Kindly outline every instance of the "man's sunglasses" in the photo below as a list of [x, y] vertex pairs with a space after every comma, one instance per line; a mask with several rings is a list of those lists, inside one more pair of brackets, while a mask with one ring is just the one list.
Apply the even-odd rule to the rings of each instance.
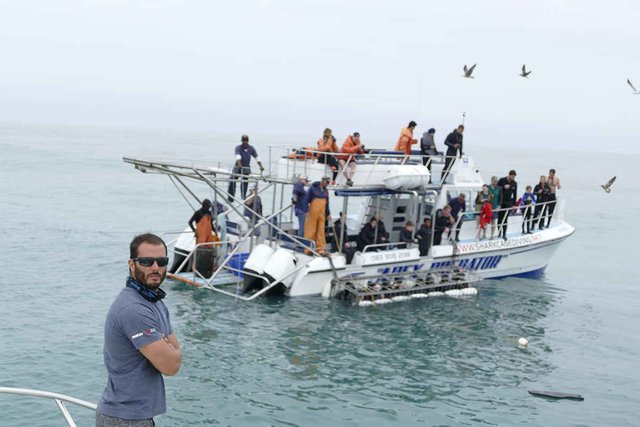
[[158, 267], [164, 267], [168, 265], [169, 259], [168, 257], [139, 257], [137, 258], [132, 258], [132, 260], [138, 262], [141, 266], [146, 267], [151, 267], [154, 263], [155, 262], [157, 263]]

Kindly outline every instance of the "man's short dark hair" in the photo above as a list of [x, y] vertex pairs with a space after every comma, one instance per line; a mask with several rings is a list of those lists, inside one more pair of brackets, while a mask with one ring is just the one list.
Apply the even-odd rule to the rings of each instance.
[[414, 121], [410, 121], [408, 125], [408, 127], [416, 127], [417, 125], [418, 124]]
[[167, 247], [164, 241], [158, 236], [154, 234], [150, 233], [146, 233], [137, 236], [131, 241], [130, 246], [130, 258], [136, 258], [138, 254], [138, 250], [139, 246], [143, 243], [147, 243], [153, 245], [163, 245], [166, 253], [167, 253]]
[[515, 170], [510, 170], [509, 172], [509, 176], [510, 175], [516, 176], [517, 175]]
[[548, 171], [551, 173], [554, 173], [555, 175], [556, 171], [556, 170], [552, 168]]
[[458, 127], [459, 130], [464, 130], [464, 125], [460, 124]]
[[360, 135], [360, 133], [358, 132], [354, 132], [353, 135], [353, 137], [359, 137]]

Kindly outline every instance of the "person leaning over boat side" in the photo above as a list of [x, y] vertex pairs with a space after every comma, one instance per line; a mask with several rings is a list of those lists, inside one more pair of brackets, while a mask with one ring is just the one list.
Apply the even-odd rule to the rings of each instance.
[[[518, 206], [522, 211], [522, 234], [532, 234], [531, 229], [534, 229], [533, 222], [533, 217], [532, 212], [536, 203], [536, 199], [535, 195], [532, 191], [532, 187], [529, 185], [527, 185], [520, 202]], [[525, 225], [527, 230], [525, 233]]]
[[436, 218], [435, 223], [434, 238], [433, 245], [440, 245], [443, 233], [449, 233], [451, 227], [455, 221], [451, 214], [451, 205], [446, 205], [441, 209], [436, 212]]
[[540, 230], [544, 230], [544, 216], [547, 209], [547, 204], [545, 203], [549, 200], [550, 188], [547, 182], [547, 177], [541, 174], [539, 183], [535, 186], [533, 191], [536, 196], [536, 202], [534, 214], [533, 226], [534, 230], [537, 223]]
[[414, 225], [412, 221], [407, 221], [407, 222], [400, 232], [400, 238], [399, 242], [401, 243], [405, 243], [407, 247], [411, 247], [411, 245], [414, 241], [413, 233], [414, 229]]
[[196, 244], [213, 242], [213, 220], [211, 212], [211, 201], [204, 198], [201, 208], [194, 212], [188, 223], [189, 226], [194, 233], [196, 240]]
[[[253, 229], [256, 223], [260, 220], [263, 214], [263, 210], [261, 197], [257, 194], [257, 188], [254, 184], [250, 190], [250, 194], [244, 201], [244, 207], [243, 215], [248, 218], [250, 224]], [[254, 231], [254, 235], [259, 236], [260, 234], [260, 229], [258, 228]]]
[[356, 167], [356, 154], [364, 154], [364, 148], [360, 140], [360, 132], [354, 132], [353, 135], [348, 136], [343, 143], [340, 149], [339, 162], [342, 168], [344, 175], [347, 180], [346, 185], [349, 186], [353, 186], [353, 180], [352, 182]]
[[166, 275], [168, 262], [166, 245], [160, 237], [149, 233], [136, 236], [130, 244], [129, 275], [125, 288], [121, 290], [109, 309], [105, 323], [104, 336], [104, 360], [108, 378], [107, 385], [97, 406], [96, 427], [127, 426], [145, 427], [154, 425], [153, 417], [166, 412], [166, 401], [163, 375], [174, 376], [181, 366], [182, 356], [181, 347], [171, 325], [169, 313], [162, 299], [167, 295], [160, 287]]
[[235, 193], [237, 180], [241, 181], [241, 197], [245, 200], [248, 186], [248, 175], [250, 175], [251, 171], [250, 167], [251, 157], [254, 157], [259, 166], [261, 173], [264, 171], [264, 167], [258, 157], [258, 153], [253, 146], [249, 145], [249, 139], [248, 135], [241, 135], [241, 145], [235, 146], [235, 155], [236, 159], [228, 189], [229, 197], [228, 202], [233, 204]]
[[416, 234], [416, 238], [418, 242], [418, 248], [420, 252], [420, 256], [427, 256], [431, 244], [432, 226], [430, 217], [425, 217], [422, 226], [417, 230]]
[[317, 141], [318, 151], [319, 151], [318, 158], [318, 163], [329, 165], [332, 173], [332, 180], [335, 182], [338, 173], [339, 163], [335, 156], [328, 153], [338, 153], [339, 150], [337, 146], [335, 137], [333, 137], [331, 129], [327, 128], [323, 132], [323, 137]]
[[458, 242], [459, 240], [459, 233], [461, 228], [462, 222], [462, 218], [458, 218], [460, 214], [466, 212], [466, 207], [465, 194], [461, 192], [457, 197], [449, 199], [449, 205], [451, 208], [451, 215], [457, 223], [455, 227], [454, 236], [455, 241]]
[[411, 145], [417, 144], [417, 140], [413, 138], [413, 132], [417, 125], [416, 121], [410, 121], [407, 127], [402, 129], [399, 137], [395, 145], [394, 150], [403, 152], [407, 156], [411, 156]]
[[430, 156], [442, 154], [437, 151], [435, 143], [435, 134], [436, 130], [434, 128], [430, 128], [425, 134], [424, 132], [420, 142], [422, 160], [423, 164], [427, 167], [431, 174], [431, 165]]
[[450, 171], [453, 166], [455, 158], [458, 156], [458, 150], [461, 157], [463, 154], [463, 139], [464, 125], [461, 124], [448, 135], [445, 140], [445, 144], [447, 147], [445, 163], [441, 176], [441, 183], [444, 183]]
[[298, 219], [298, 228], [297, 235], [300, 237], [304, 237], [305, 221], [308, 211], [307, 193], [305, 187], [308, 183], [308, 179], [306, 175], [300, 175], [298, 182], [294, 185], [292, 195], [292, 202], [294, 205], [294, 211], [295, 215]]
[[[316, 244], [316, 251], [320, 254], [324, 254], [326, 245], [325, 226], [326, 220], [331, 221], [329, 205], [329, 194], [326, 188], [329, 183], [330, 178], [326, 176], [319, 182], [313, 183], [307, 192], [307, 198], [309, 205], [309, 209], [307, 217], [305, 221], [305, 229], [304, 238], [310, 240], [314, 240]], [[305, 250], [305, 253], [309, 254], [309, 250]]]
[[493, 240], [499, 214], [499, 209], [502, 203], [502, 189], [497, 185], [498, 181], [498, 177], [494, 176], [491, 178], [491, 182], [489, 186], [489, 193], [491, 197], [492, 211], [493, 209], [492, 215], [490, 240]]
[[510, 212], [516, 210], [517, 192], [517, 183], [515, 180], [516, 174], [516, 170], [511, 170], [507, 176], [499, 179], [497, 185], [502, 189], [502, 202], [501, 207], [502, 209], [499, 220], [499, 229], [504, 240], [507, 240], [508, 219]]
[[550, 169], [549, 174], [547, 178], [547, 182], [549, 186], [550, 190], [548, 198], [547, 220], [546, 227], [549, 228], [550, 224], [555, 208], [556, 204], [556, 191], [561, 188], [560, 181], [556, 174], [556, 169]]

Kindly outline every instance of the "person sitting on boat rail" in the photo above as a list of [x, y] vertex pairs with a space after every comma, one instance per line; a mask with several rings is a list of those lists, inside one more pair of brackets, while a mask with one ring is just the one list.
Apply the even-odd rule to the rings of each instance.
[[411, 147], [413, 144], [417, 144], [417, 140], [413, 138], [413, 132], [417, 125], [416, 121], [410, 121], [407, 127], [402, 129], [399, 137], [395, 145], [394, 150], [403, 152], [407, 156], [411, 156]]
[[[314, 240], [316, 244], [316, 251], [320, 254], [324, 254], [326, 245], [325, 226], [326, 220], [331, 221], [329, 205], [329, 193], [327, 189], [330, 179], [328, 176], [324, 176], [320, 182], [314, 182], [307, 192], [307, 198], [309, 205], [309, 209], [307, 217], [305, 221], [305, 229], [304, 238], [310, 240]], [[311, 252], [305, 249], [305, 253], [309, 254]]]
[[348, 136], [343, 143], [340, 149], [339, 162], [345, 177], [347, 179], [346, 186], [353, 186], [353, 182], [352, 179], [354, 175], [356, 167], [356, 154], [364, 154], [364, 146], [361, 144], [359, 132], [354, 132], [353, 135]]
[[294, 211], [295, 215], [298, 219], [298, 228], [297, 235], [300, 237], [304, 237], [305, 221], [308, 211], [307, 191], [305, 190], [305, 186], [308, 185], [308, 179], [306, 175], [300, 175], [298, 182], [294, 185], [292, 195], [292, 202], [294, 206]]
[[461, 124], [448, 135], [445, 140], [445, 144], [447, 147], [445, 163], [441, 176], [441, 183], [444, 183], [454, 163], [454, 161], [458, 155], [458, 150], [461, 157], [463, 154], [463, 139], [464, 125]]
[[211, 201], [207, 199], [204, 199], [201, 208], [194, 212], [188, 223], [190, 228], [194, 232], [196, 240], [196, 244], [207, 243], [213, 242], [213, 220], [211, 212]]
[[335, 182], [338, 173], [339, 163], [335, 156], [329, 153], [339, 153], [335, 138], [332, 134], [332, 129], [326, 128], [323, 132], [323, 137], [317, 141], [318, 149], [319, 153], [318, 158], [318, 163], [329, 165], [332, 173], [333, 182]]
[[105, 320], [103, 356], [108, 378], [107, 384], [97, 406], [96, 427], [127, 426], [154, 426], [153, 417], [166, 412], [166, 401], [163, 375], [173, 376], [179, 371], [183, 357], [180, 344], [171, 325], [169, 311], [162, 300], [166, 294], [160, 287], [166, 277], [168, 260], [166, 244], [159, 236], [148, 233], [134, 237], [129, 246], [130, 257], [128, 261], [129, 275], [125, 286], [112, 303]]
[[451, 205], [445, 205], [442, 209], [437, 211], [436, 214], [435, 226], [433, 244], [436, 245], [440, 245], [443, 233], [450, 233], [450, 229], [455, 222], [455, 221], [451, 214]]
[[232, 172], [232, 176], [230, 181], [228, 190], [229, 196], [229, 203], [233, 203], [235, 194], [237, 180], [241, 180], [241, 198], [245, 200], [248, 186], [248, 177], [251, 173], [250, 165], [251, 157], [254, 157], [259, 166], [261, 173], [264, 171], [264, 167], [258, 157], [258, 153], [253, 146], [249, 145], [249, 138], [246, 134], [241, 136], [241, 145], [235, 146], [235, 155], [236, 161]]

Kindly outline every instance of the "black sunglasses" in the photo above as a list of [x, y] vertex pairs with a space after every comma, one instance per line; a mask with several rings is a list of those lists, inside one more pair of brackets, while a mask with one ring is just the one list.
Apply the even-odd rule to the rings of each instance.
[[137, 258], [132, 258], [133, 261], [137, 261], [141, 266], [146, 267], [151, 267], [154, 263], [155, 262], [157, 263], [158, 267], [164, 267], [168, 265], [169, 259], [168, 257], [139, 257]]

